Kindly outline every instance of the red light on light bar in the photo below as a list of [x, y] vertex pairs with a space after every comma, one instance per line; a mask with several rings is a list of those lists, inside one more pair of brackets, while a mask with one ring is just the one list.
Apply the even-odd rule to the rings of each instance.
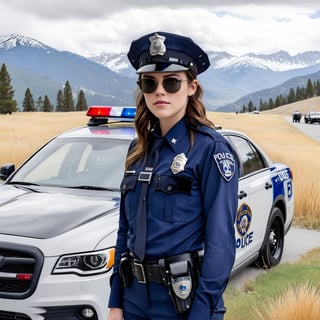
[[93, 118], [131, 118], [133, 119], [135, 115], [136, 111], [136, 107], [116, 106], [90, 106], [87, 112], [87, 116], [91, 116]]
[[16, 277], [17, 280], [28, 281], [32, 280], [33, 275], [31, 274], [17, 274]]
[[109, 117], [111, 112], [112, 108], [111, 106], [90, 106], [87, 112], [87, 116], [96, 117]]

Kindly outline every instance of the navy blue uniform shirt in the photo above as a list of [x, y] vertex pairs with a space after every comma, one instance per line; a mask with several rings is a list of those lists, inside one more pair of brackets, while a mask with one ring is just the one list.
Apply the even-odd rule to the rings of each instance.
[[[191, 148], [189, 129], [186, 122], [183, 118], [163, 137], [159, 137], [154, 132], [154, 139], [162, 139], [166, 140], [160, 151], [159, 161], [153, 171], [153, 177], [148, 189], [147, 202], [147, 222], [146, 261], [198, 250], [205, 249], [195, 298], [188, 319], [209, 319], [226, 286], [235, 259], [235, 243], [234, 224], [238, 201], [238, 162], [232, 148], [223, 136], [213, 129], [203, 126], [194, 129], [195, 141]], [[122, 307], [122, 287], [118, 272], [118, 268], [121, 254], [128, 250], [134, 253], [135, 233], [135, 222], [141, 186], [142, 182], [136, 181], [140, 171], [145, 171], [145, 165], [143, 161], [133, 165], [130, 170], [136, 171], [134, 175], [125, 176], [122, 183], [122, 195], [114, 272], [111, 279], [111, 293], [108, 307]], [[183, 153], [186, 159], [186, 163], [180, 172], [173, 173], [172, 167], [181, 167], [181, 161], [176, 158], [183, 157]]]

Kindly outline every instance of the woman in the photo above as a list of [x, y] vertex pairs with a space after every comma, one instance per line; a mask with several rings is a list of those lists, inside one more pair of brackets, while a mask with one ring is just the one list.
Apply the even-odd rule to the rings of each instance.
[[146, 35], [132, 42], [128, 57], [139, 76], [138, 83], [140, 91], [137, 97], [137, 109], [135, 121], [137, 138], [130, 147], [126, 162], [126, 170], [121, 186], [122, 195], [114, 272], [111, 279], [110, 311], [108, 320], [137, 320], [148, 319], [157, 320], [184, 319], [195, 320], [223, 319], [225, 311], [222, 295], [227, 284], [234, 261], [235, 247], [234, 222], [237, 208], [238, 162], [230, 145], [214, 128], [212, 122], [207, 119], [205, 109], [201, 100], [203, 92], [196, 77], [210, 66], [207, 54], [189, 38], [171, 33], [159, 32]]

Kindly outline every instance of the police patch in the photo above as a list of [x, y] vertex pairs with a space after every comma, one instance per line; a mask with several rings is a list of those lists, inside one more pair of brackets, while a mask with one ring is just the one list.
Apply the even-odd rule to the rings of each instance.
[[234, 157], [231, 153], [225, 152], [222, 152], [218, 153], [213, 155], [213, 156], [220, 173], [226, 181], [230, 181], [234, 175], [235, 171], [235, 162]]
[[241, 237], [244, 237], [248, 231], [251, 223], [252, 217], [252, 213], [251, 209], [247, 204], [243, 203], [238, 210], [236, 218], [236, 228], [238, 232]]

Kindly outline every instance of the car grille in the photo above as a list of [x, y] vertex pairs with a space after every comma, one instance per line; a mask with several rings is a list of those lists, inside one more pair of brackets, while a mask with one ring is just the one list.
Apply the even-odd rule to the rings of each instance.
[[34, 247], [22, 245], [0, 242], [0, 298], [23, 299], [31, 295], [35, 289], [39, 278], [43, 263], [43, 256], [40, 250]]
[[24, 314], [11, 312], [1, 311], [0, 309], [0, 320], [33, 320], [30, 317]]

